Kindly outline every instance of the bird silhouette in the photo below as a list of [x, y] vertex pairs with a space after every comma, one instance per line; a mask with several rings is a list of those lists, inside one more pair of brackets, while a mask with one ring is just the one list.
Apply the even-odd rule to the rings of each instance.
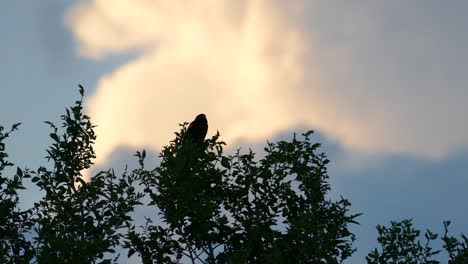
[[208, 127], [208, 122], [206, 117], [203, 113], [196, 116], [195, 120], [190, 123], [187, 130], [185, 135], [185, 139], [189, 139], [193, 142], [197, 142], [202, 143], [205, 138], [207, 133]]

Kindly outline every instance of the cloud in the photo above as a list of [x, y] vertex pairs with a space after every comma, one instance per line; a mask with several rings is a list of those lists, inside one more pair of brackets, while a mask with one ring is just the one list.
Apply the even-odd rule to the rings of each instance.
[[[464, 101], [468, 94], [466, 73], [468, 69], [466, 47], [468, 43], [468, 36], [460, 33], [460, 23], [467, 23], [468, 19], [459, 10], [468, 6], [464, 3], [459, 5], [441, 5], [436, 1], [429, 1], [423, 6], [398, 0], [381, 3], [366, 3], [342, 5], [341, 1], [316, 1], [308, 16], [308, 26], [321, 43], [318, 47], [320, 51], [323, 71], [330, 82], [328, 87], [333, 94], [332, 99], [341, 100], [340, 107], [335, 109], [346, 115], [355, 118], [354, 123], [373, 133], [362, 133], [359, 139], [364, 140], [369, 136], [375, 138], [368, 147], [360, 149], [361, 143], [353, 147], [368, 153], [383, 152], [403, 153], [425, 158], [440, 159], [448, 154], [466, 148], [468, 141], [468, 126], [466, 122], [460, 122], [460, 117], [468, 112], [468, 106]], [[376, 123], [367, 123], [374, 119], [380, 120]]]
[[[115, 0], [110, 4], [105, 0], [91, 0], [78, 3], [67, 15], [67, 23], [78, 41], [80, 55], [95, 59], [118, 54], [136, 52], [136, 56], [101, 78], [94, 94], [87, 100], [87, 108], [97, 126], [98, 140], [96, 146], [98, 158], [97, 163], [101, 163], [119, 146], [136, 148], [147, 147], [158, 149], [172, 138], [178, 122], [191, 120], [199, 113], [207, 113], [210, 134], [220, 131], [224, 140], [231, 142], [241, 139], [255, 141], [273, 137], [276, 133], [298, 126], [307, 126], [319, 130], [348, 148], [366, 152], [404, 152], [431, 158], [443, 155], [460, 142], [466, 142], [466, 137], [458, 135], [452, 140], [453, 133], [446, 133], [442, 126], [453, 126], [456, 120], [445, 118], [454, 111], [439, 112], [443, 107], [413, 111], [432, 98], [430, 94], [419, 100], [417, 94], [408, 96], [406, 91], [387, 84], [379, 86], [372, 82], [359, 80], [359, 62], [366, 59], [356, 56], [356, 48], [343, 46], [357, 39], [365, 40], [376, 29], [368, 24], [372, 16], [367, 19], [347, 18], [355, 23], [345, 27], [340, 36], [346, 36], [345, 41], [325, 43], [322, 30], [330, 25], [330, 31], [340, 28], [339, 20], [323, 26], [310, 25], [307, 12], [314, 8], [326, 11], [321, 16], [332, 16], [337, 9], [318, 7], [307, 1], [288, 2], [265, 0], [240, 1], [214, 0], [181, 1]], [[379, 81], [375, 71], [370, 79]], [[406, 103], [417, 105], [407, 109]], [[428, 129], [428, 123], [435, 125]]]

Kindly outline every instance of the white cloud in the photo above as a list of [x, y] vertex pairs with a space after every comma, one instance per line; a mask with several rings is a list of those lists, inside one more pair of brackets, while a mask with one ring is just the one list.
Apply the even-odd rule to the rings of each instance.
[[[318, 32], [324, 29], [337, 30], [341, 18], [328, 25], [316, 26], [307, 24], [306, 1], [287, 2], [263, 0], [241, 1], [217, 0], [176, 1], [170, 0], [114, 0], [111, 5], [107, 0], [89, 0], [79, 4], [67, 15], [67, 22], [80, 44], [80, 54], [94, 59], [130, 51], [138, 51], [139, 55], [102, 78], [87, 104], [91, 116], [97, 125], [98, 140], [96, 147], [99, 164], [118, 146], [159, 148], [170, 141], [179, 121], [190, 121], [200, 112], [207, 114], [211, 135], [218, 129], [227, 142], [242, 138], [255, 140], [271, 138], [275, 133], [299, 125], [306, 125], [323, 132], [351, 149], [369, 152], [405, 152], [428, 157], [436, 157], [442, 155], [458, 144], [466, 142], [466, 136], [445, 131], [444, 127], [453, 127], [457, 120], [445, 118], [455, 112], [437, 106], [430, 109], [405, 106], [414, 104], [420, 107], [441, 94], [433, 90], [422, 96], [417, 87], [413, 93], [387, 83], [378, 86], [379, 74], [374, 71], [368, 80], [360, 79], [366, 58], [357, 56], [352, 46], [345, 46], [356, 39], [365, 40], [377, 27], [368, 25], [373, 18], [363, 19], [348, 17], [349, 21], [354, 23], [342, 28], [343, 42], [322, 43]], [[380, 81], [388, 82], [388, 73]], [[450, 106], [450, 99], [442, 104]], [[373, 69], [385, 71], [385, 67]], [[325, 12], [322, 16], [334, 14]], [[434, 125], [428, 130], [429, 123]]]

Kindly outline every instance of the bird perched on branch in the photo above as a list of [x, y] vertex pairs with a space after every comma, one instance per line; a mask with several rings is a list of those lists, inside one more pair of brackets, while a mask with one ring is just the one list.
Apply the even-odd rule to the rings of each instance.
[[189, 138], [190, 139], [194, 142], [203, 142], [207, 133], [208, 127], [208, 123], [205, 114], [199, 114], [195, 119], [195, 120], [190, 123], [186, 132], [185, 136], [185, 140]]

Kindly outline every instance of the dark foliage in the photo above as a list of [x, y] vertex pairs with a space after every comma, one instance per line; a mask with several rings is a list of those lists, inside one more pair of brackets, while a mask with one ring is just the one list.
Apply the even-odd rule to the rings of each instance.
[[449, 256], [449, 264], [468, 264], [468, 238], [463, 234], [459, 235], [462, 237], [459, 241], [456, 237], [448, 236], [448, 226], [450, 225], [450, 221], [444, 221], [444, 235], [442, 239], [444, 242], [444, 249], [448, 252]]
[[[135, 178], [125, 173], [119, 179], [112, 170], [101, 172], [91, 178], [89, 182], [83, 179], [82, 172], [92, 165], [91, 159], [95, 157], [92, 145], [96, 137], [91, 123], [88, 116], [82, 114], [82, 100], [78, 100], [74, 106], [66, 110], [66, 114], [62, 116], [64, 133], [59, 134], [58, 129], [52, 123], [46, 122], [54, 129], [50, 136], [54, 142], [48, 152], [47, 158], [53, 161], [54, 167], [52, 171], [42, 167], [31, 173], [34, 177], [32, 179], [45, 194], [42, 200], [35, 204], [34, 231], [38, 235], [34, 238], [37, 252], [36, 256], [38, 263], [95, 263], [100, 260], [104, 263], [111, 263], [110, 259], [104, 259], [104, 253], [114, 253], [114, 247], [119, 246], [122, 235], [119, 231], [132, 220], [128, 215], [139, 202], [142, 195], [138, 194], [132, 186]], [[80, 87], [81, 97], [84, 89]]]
[[348, 230], [349, 224], [355, 223], [356, 216], [348, 213], [350, 203], [345, 199], [335, 202], [326, 199], [325, 195], [330, 189], [327, 181], [326, 164], [329, 162], [323, 154], [316, 153], [320, 145], [309, 142], [312, 132], [305, 133], [301, 140], [295, 136], [291, 142], [268, 143], [266, 158], [256, 161], [254, 153], [238, 154], [231, 157], [223, 156], [223, 142], [218, 141], [219, 134], [199, 144], [183, 144], [186, 132], [184, 124], [182, 130], [170, 144], [164, 148], [161, 154], [161, 165], [153, 171], [144, 170], [143, 161], [140, 153], [142, 183], [152, 200], [149, 205], [155, 207], [155, 212], [159, 210], [163, 223], [158, 225], [148, 223], [140, 236], [133, 227], [130, 232], [128, 245], [131, 249], [130, 253], [138, 252], [146, 263], [176, 263], [183, 258], [188, 262], [217, 263], [340, 263], [354, 252], [352, 245], [355, 236]]
[[[0, 263], [115, 263], [119, 257], [115, 248], [126, 247], [129, 256], [138, 254], [145, 264], [161, 263], [343, 263], [355, 250], [352, 245], [355, 237], [348, 228], [360, 214], [349, 214], [350, 202], [343, 198], [333, 202], [325, 197], [330, 189], [326, 167], [329, 161], [324, 154], [318, 152], [320, 144], [311, 142], [312, 130], [290, 141], [268, 142], [264, 159], [256, 159], [253, 151], [227, 156], [223, 155], [224, 142], [219, 141], [219, 133], [205, 141], [207, 126], [206, 117], [201, 114], [187, 127], [187, 123], [182, 124], [173, 141], [161, 151], [161, 164], [151, 171], [145, 168], [146, 151], [136, 153], [141, 167], [118, 176], [112, 169], [100, 172], [85, 181], [83, 172], [89, 169], [95, 156], [93, 146], [96, 137], [90, 118], [82, 113], [82, 98], [62, 116], [63, 125], [60, 129], [50, 122], [52, 145], [47, 151], [47, 159], [52, 162], [51, 169], [41, 167], [34, 171], [17, 168], [12, 177], [4, 176], [6, 168], [14, 166], [8, 161], [4, 141], [19, 124], [14, 125], [7, 133], [0, 125]], [[375, 249], [366, 257], [367, 263], [440, 263], [432, 258], [440, 252], [432, 249], [428, 244], [439, 236], [427, 230], [424, 244], [419, 241], [420, 231], [413, 228], [410, 219], [399, 222], [392, 222], [390, 227], [378, 226], [380, 250]], [[462, 234], [460, 240], [447, 234], [450, 222], [444, 222], [445, 233], [442, 239], [451, 264], [468, 264], [468, 239]], [[24, 179], [29, 179], [45, 194], [31, 209], [21, 210], [18, 206]], [[144, 226], [136, 226], [130, 215], [138, 204], [154, 211]], [[150, 204], [142, 205], [143, 199], [148, 199]], [[80, 85], [80, 93], [83, 98], [83, 89]]]
[[414, 264], [421, 263], [434, 264], [439, 262], [432, 259], [432, 257], [441, 251], [434, 251], [429, 245], [431, 241], [437, 239], [438, 234], [434, 234], [428, 230], [426, 231], [425, 236], [426, 241], [423, 245], [418, 239], [421, 232], [413, 228], [411, 220], [404, 220], [400, 222], [391, 222], [391, 227], [389, 228], [378, 225], [377, 228], [379, 234], [378, 241], [381, 246], [381, 253], [376, 248], [365, 258], [369, 264], [392, 263], [403, 263]]
[[[430, 246], [430, 242], [437, 239], [438, 235], [427, 229], [424, 236], [426, 242], [422, 243], [419, 239], [421, 232], [413, 227], [411, 218], [400, 222], [391, 222], [391, 227], [386, 227], [378, 225], [377, 229], [379, 236], [377, 240], [381, 247], [379, 251], [376, 247], [366, 258], [368, 264], [374, 264], [400, 263], [415, 264], [437, 264], [441, 262], [433, 258], [439, 254], [442, 250], [433, 250]], [[468, 264], [468, 241], [467, 236], [461, 235], [462, 240], [460, 242], [457, 238], [448, 236], [448, 231], [449, 221], [444, 221], [444, 228], [445, 232], [442, 240], [444, 243], [444, 248], [449, 255], [449, 259], [448, 264]]]
[[2, 174], [6, 168], [14, 165], [6, 159], [8, 156], [5, 150], [5, 145], [4, 141], [12, 131], [16, 130], [20, 124], [15, 124], [9, 132], [3, 132], [4, 128], [0, 125], [0, 263], [10, 264], [23, 263], [28, 263], [33, 258], [34, 252], [31, 242], [25, 239], [25, 235], [33, 223], [30, 219], [31, 214], [31, 210], [27, 210], [23, 211], [18, 208], [19, 200], [19, 191], [25, 189], [23, 186], [23, 179], [29, 177], [18, 167], [16, 173], [12, 178], [6, 177]]

